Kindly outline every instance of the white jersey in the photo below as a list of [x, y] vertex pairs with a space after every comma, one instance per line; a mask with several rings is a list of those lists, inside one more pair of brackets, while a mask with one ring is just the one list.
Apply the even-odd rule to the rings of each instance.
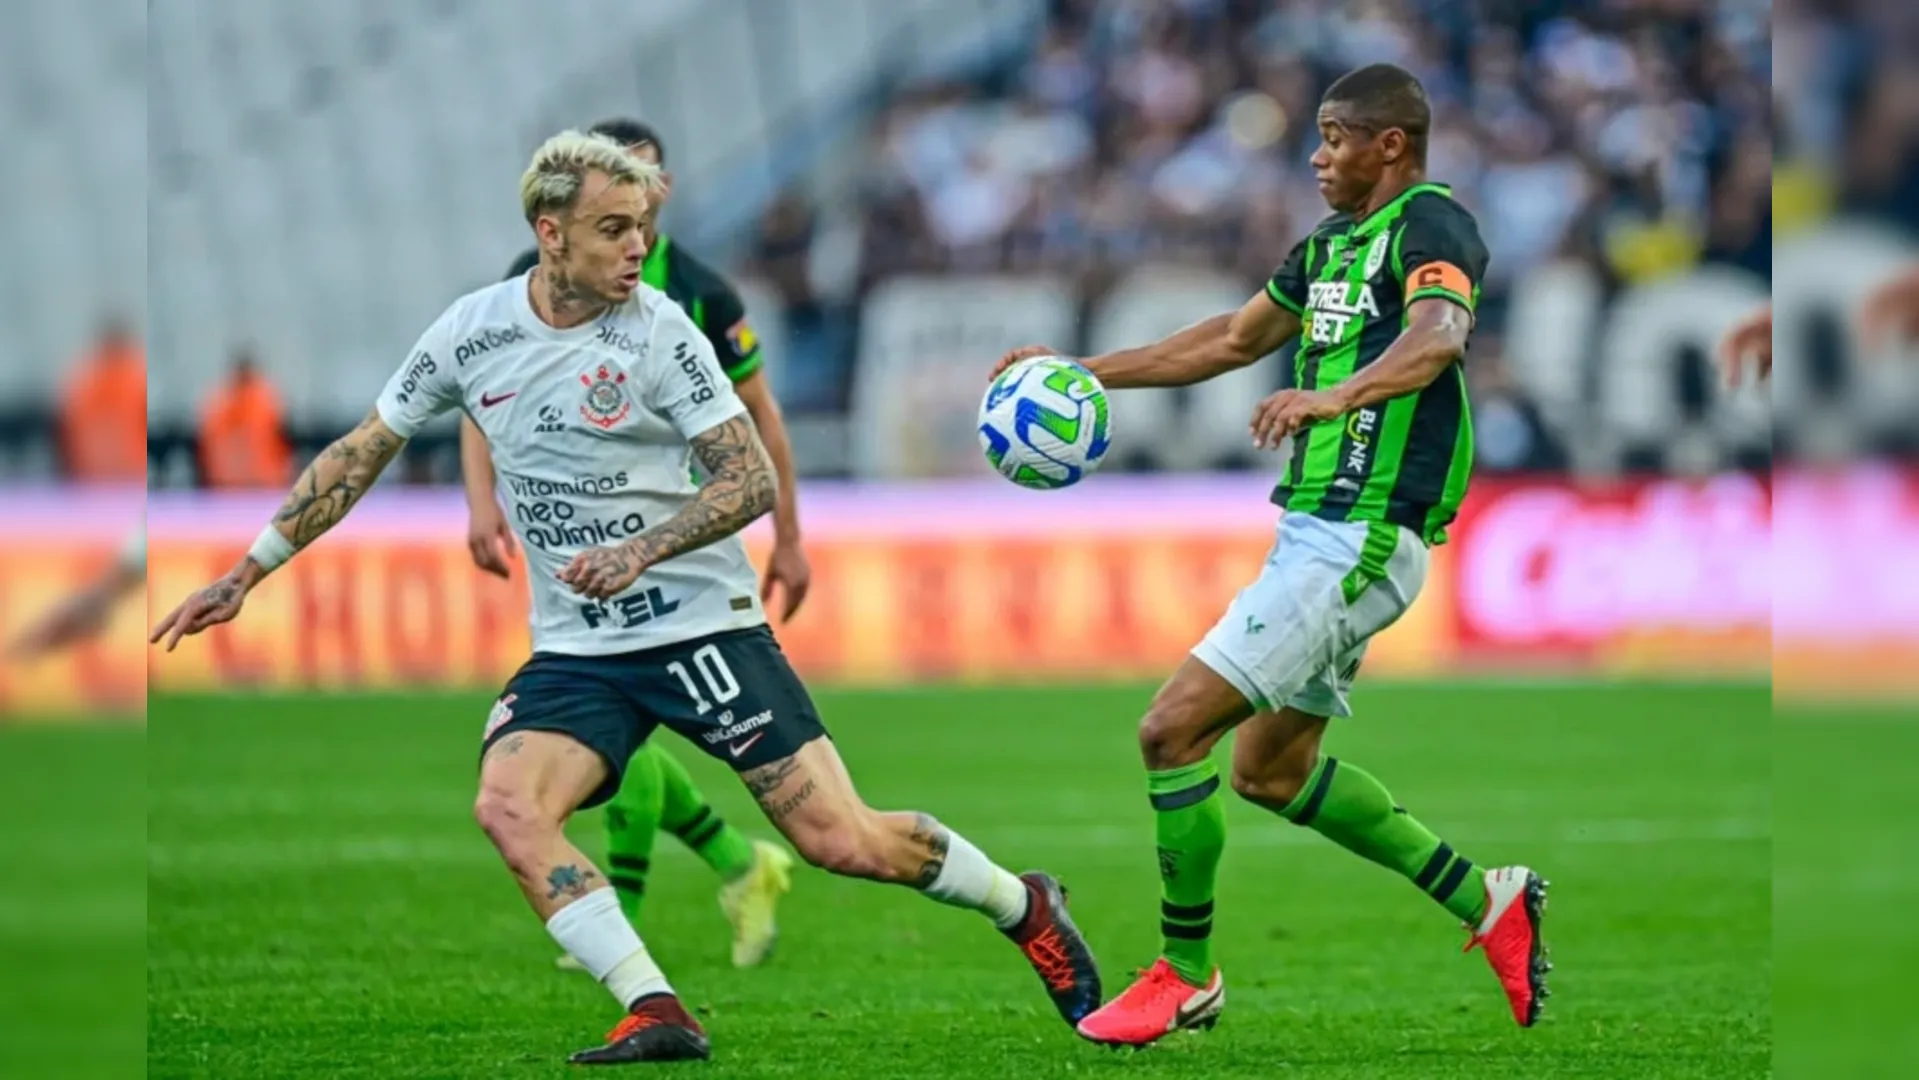
[[409, 438], [435, 415], [462, 407], [486, 435], [513, 530], [526, 554], [532, 593], [531, 627], [534, 651], [575, 655], [602, 655], [651, 648], [765, 623], [755, 572], [737, 535], [650, 567], [625, 592], [604, 602], [589, 601], [556, 577], [580, 551], [625, 541], [675, 515], [695, 495], [689, 440], [745, 412], [709, 344], [682, 310], [662, 293], [643, 284], [629, 300], [591, 323], [564, 330], [547, 325], [532, 309], [523, 275], [462, 296], [427, 330], [377, 401], [379, 415], [396, 433]]

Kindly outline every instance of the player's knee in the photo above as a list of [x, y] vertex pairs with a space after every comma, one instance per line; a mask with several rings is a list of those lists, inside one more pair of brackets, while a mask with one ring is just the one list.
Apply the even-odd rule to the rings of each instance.
[[1138, 735], [1142, 756], [1149, 769], [1177, 768], [1197, 761], [1205, 753], [1199, 738], [1200, 727], [1193, 723], [1190, 712], [1177, 701], [1163, 695], [1154, 701], [1139, 724]]
[[1311, 769], [1301, 770], [1288, 758], [1266, 763], [1255, 769], [1234, 765], [1230, 779], [1231, 788], [1243, 799], [1266, 808], [1277, 810], [1291, 804], [1301, 792]]
[[481, 789], [474, 806], [475, 820], [500, 852], [510, 855], [512, 851], [538, 839], [557, 826], [529, 794], [508, 788], [487, 786]]
[[854, 825], [845, 828], [811, 830], [804, 835], [791, 837], [801, 857], [811, 865], [836, 875], [869, 879], [884, 879], [886, 875], [886, 860], [878, 838], [871, 829]]

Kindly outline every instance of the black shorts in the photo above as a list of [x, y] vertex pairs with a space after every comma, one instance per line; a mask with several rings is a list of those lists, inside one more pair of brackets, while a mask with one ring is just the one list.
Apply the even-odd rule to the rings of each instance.
[[640, 651], [600, 656], [535, 653], [507, 683], [483, 738], [482, 757], [496, 741], [517, 731], [551, 731], [571, 736], [604, 758], [609, 776], [580, 807], [589, 808], [608, 802], [619, 789], [628, 761], [658, 726], [664, 725], [739, 772], [785, 758], [826, 733], [812, 701], [768, 627], [762, 625]]

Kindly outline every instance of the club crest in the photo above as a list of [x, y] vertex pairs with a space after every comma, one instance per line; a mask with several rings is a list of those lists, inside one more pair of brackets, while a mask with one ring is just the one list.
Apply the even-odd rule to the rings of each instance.
[[613, 371], [601, 364], [593, 373], [579, 376], [586, 389], [586, 400], [581, 406], [581, 414], [586, 421], [603, 429], [609, 429], [626, 417], [631, 409], [631, 402], [623, 385], [627, 378], [626, 373]]

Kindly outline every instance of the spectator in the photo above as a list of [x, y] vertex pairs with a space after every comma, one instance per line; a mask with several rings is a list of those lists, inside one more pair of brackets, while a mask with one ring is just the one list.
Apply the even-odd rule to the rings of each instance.
[[146, 439], [146, 380], [144, 347], [123, 317], [115, 315], [103, 320], [93, 347], [77, 365], [66, 386], [60, 409], [60, 440], [65, 473], [78, 482], [144, 482], [147, 474]]
[[227, 381], [215, 389], [202, 410], [199, 443], [201, 474], [207, 486], [217, 488], [284, 488], [292, 481], [291, 452], [279, 396], [259, 370], [251, 352], [243, 348], [235, 352]]

